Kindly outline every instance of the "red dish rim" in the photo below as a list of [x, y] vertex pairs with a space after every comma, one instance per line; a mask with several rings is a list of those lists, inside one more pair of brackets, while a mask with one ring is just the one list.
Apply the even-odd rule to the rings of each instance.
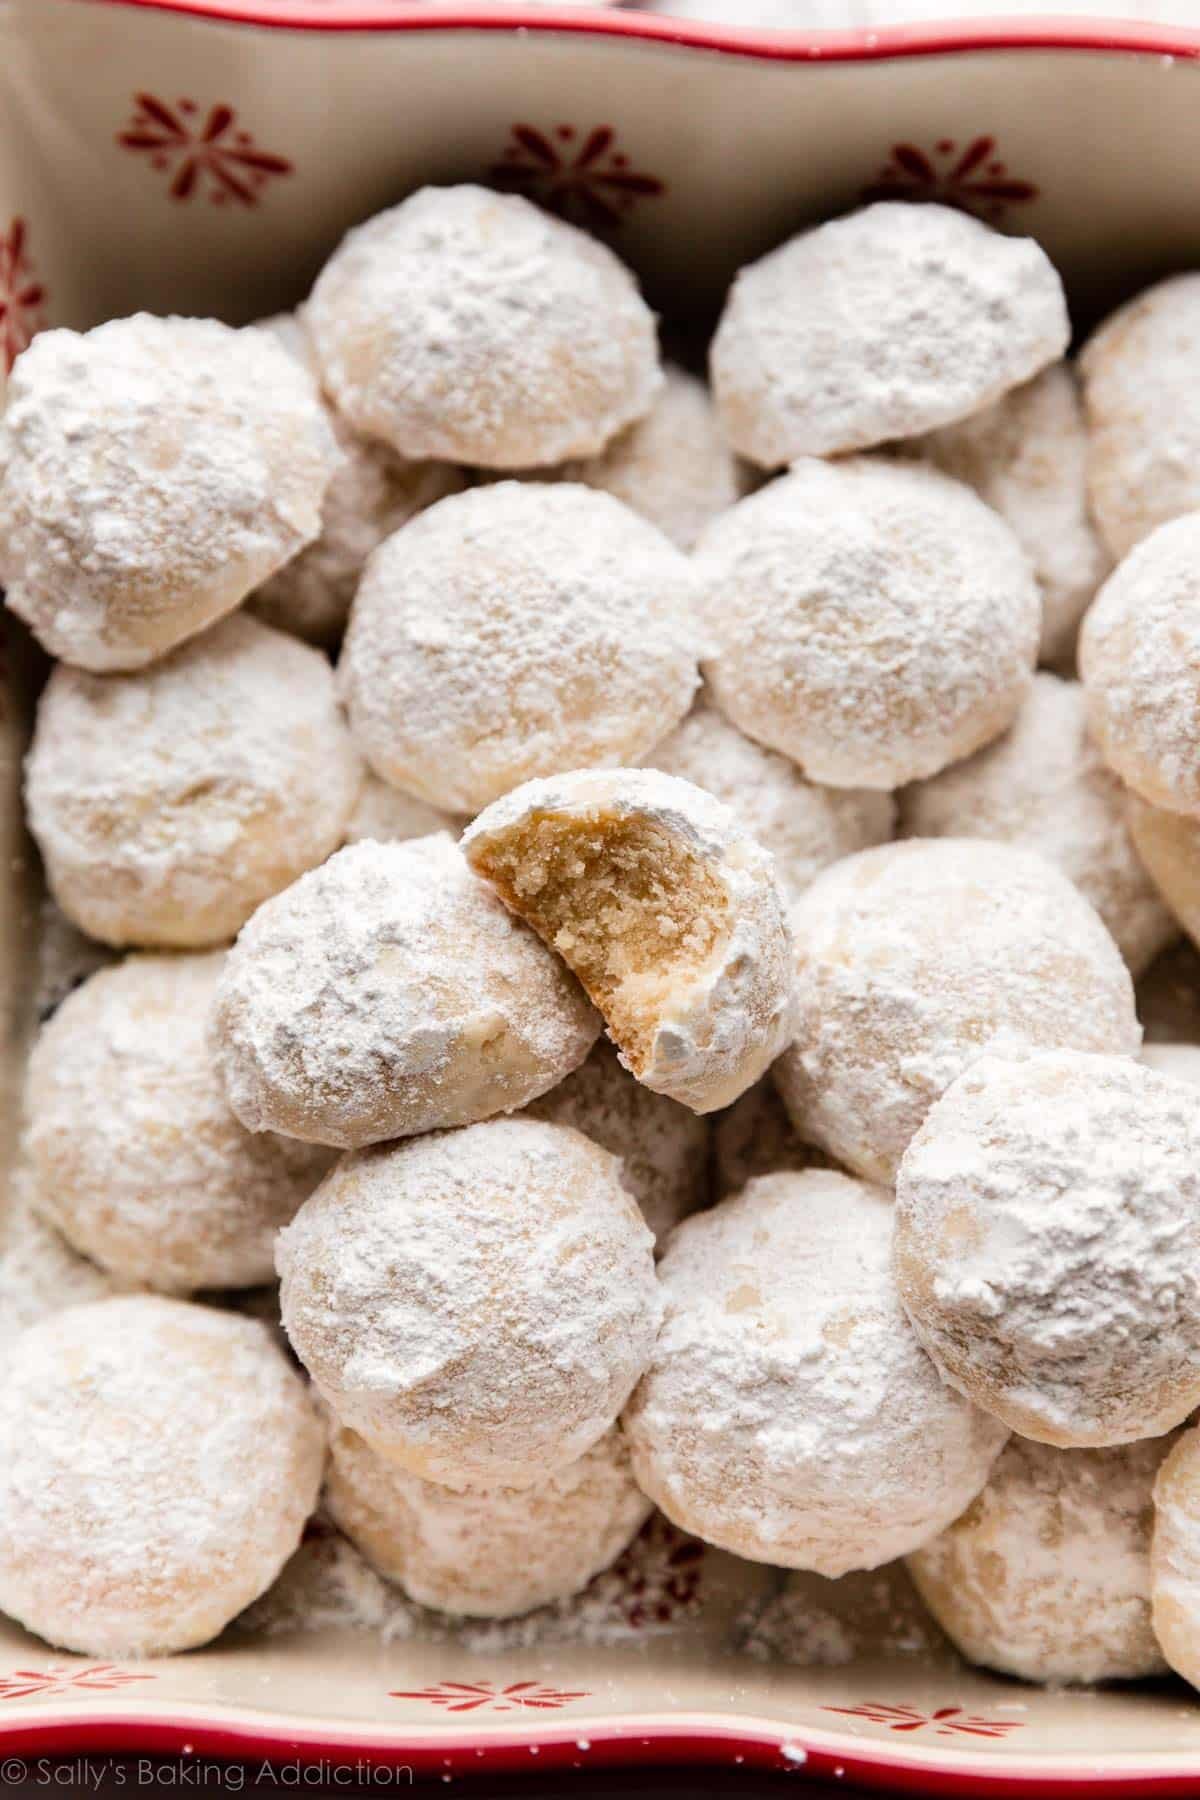
[[830, 1778], [894, 1794], [982, 1796], [986, 1800], [1074, 1800], [1096, 1793], [1196, 1796], [1197, 1770], [1153, 1768], [1126, 1758], [1073, 1765], [1067, 1757], [996, 1758], [993, 1766], [898, 1753], [799, 1727], [790, 1731], [768, 1721], [683, 1715], [673, 1719], [581, 1719], [573, 1726], [541, 1726], [525, 1732], [452, 1731], [401, 1726], [387, 1736], [345, 1725], [267, 1724], [261, 1717], [216, 1719], [210, 1714], [83, 1713], [75, 1710], [0, 1723], [0, 1779], [11, 1785], [33, 1759], [91, 1753], [295, 1763], [307, 1767], [410, 1768], [415, 1778], [574, 1772], [601, 1768], [700, 1765]]
[[417, 0], [346, 0], [333, 11], [330, 0], [104, 0], [84, 0], [88, 4], [137, 9], [260, 28], [326, 32], [399, 32], [456, 29], [490, 32], [570, 33], [685, 48], [764, 61], [811, 63], [890, 59], [994, 50], [1058, 50], [1126, 53], [1189, 59], [1200, 58], [1200, 29], [1146, 26], [1140, 23], [1057, 17], [946, 20], [841, 32], [762, 31], [733, 26], [682, 21], [645, 14], [526, 5], [494, 5], [484, 10], [466, 5], [421, 3]]
[[[518, 1735], [399, 1727], [384, 1737], [366, 1727], [301, 1725], [190, 1714], [87, 1713], [74, 1709], [0, 1722], [0, 1778], [8, 1781], [12, 1759], [94, 1752], [221, 1758], [405, 1767], [422, 1777], [681, 1764], [736, 1767], [838, 1779], [893, 1793], [964, 1794], [1025, 1800], [1033, 1793], [1055, 1800], [1101, 1791], [1195, 1796], [1200, 1786], [1200, 1759], [1188, 1769], [1157, 1769], [1125, 1760], [1072, 1765], [1067, 1758], [996, 1758], [992, 1768], [888, 1750], [756, 1719], [730, 1721], [707, 1718], [581, 1720], [574, 1726], [541, 1727]], [[322, 33], [447, 30], [580, 34], [772, 62], [814, 64], [995, 51], [1078, 51], [1200, 60], [1200, 29], [1147, 27], [1137, 23], [1056, 17], [945, 21], [844, 32], [766, 32], [635, 14], [536, 6], [423, 4], [415, 0], [345, 0], [335, 12], [312, 0], [83, 0], [93, 4], [258, 28]]]

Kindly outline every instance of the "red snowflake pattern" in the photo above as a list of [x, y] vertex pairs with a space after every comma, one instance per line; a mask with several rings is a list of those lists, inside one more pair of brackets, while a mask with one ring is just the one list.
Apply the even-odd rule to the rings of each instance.
[[153, 170], [172, 173], [167, 194], [178, 203], [205, 194], [214, 205], [232, 202], [249, 208], [258, 205], [261, 191], [271, 179], [293, 174], [293, 164], [285, 157], [262, 150], [255, 144], [252, 134], [240, 126], [235, 108], [223, 103], [211, 104], [206, 113], [190, 98], [181, 98], [172, 104], [144, 91], [134, 95], [135, 111], [129, 124], [116, 135], [119, 146], [147, 157]]
[[853, 1707], [823, 1707], [824, 1712], [863, 1718], [897, 1732], [916, 1732], [930, 1727], [941, 1736], [966, 1735], [997, 1739], [1021, 1727], [1023, 1721], [995, 1719], [967, 1713], [961, 1706], [946, 1706], [931, 1712], [925, 1712], [911, 1706], [871, 1702], [865, 1702]]
[[597, 1578], [597, 1585], [610, 1579], [619, 1591], [618, 1607], [626, 1625], [636, 1630], [669, 1624], [695, 1614], [700, 1607], [704, 1545], [683, 1533], [656, 1512], [607, 1574]]
[[79, 1668], [56, 1666], [40, 1670], [18, 1669], [0, 1677], [0, 1700], [13, 1700], [44, 1694], [89, 1693], [114, 1691], [133, 1683], [151, 1681], [156, 1677], [148, 1673], [133, 1673], [111, 1665], [102, 1664]]
[[888, 160], [872, 183], [863, 190], [863, 201], [890, 200], [934, 201], [998, 221], [1011, 205], [1028, 203], [1038, 198], [1039, 190], [1032, 182], [1012, 177], [1005, 163], [996, 156], [996, 139], [982, 134], [963, 146], [953, 139], [940, 139], [929, 152], [905, 141], [892, 146]]
[[455, 1714], [483, 1711], [495, 1713], [529, 1710], [556, 1710], [590, 1696], [587, 1690], [564, 1690], [534, 1681], [517, 1682], [499, 1688], [490, 1682], [461, 1683], [446, 1680], [417, 1691], [392, 1691], [389, 1697], [421, 1701]]
[[561, 217], [594, 229], [611, 229], [620, 225], [623, 217], [640, 199], [660, 196], [667, 190], [660, 178], [631, 168], [628, 156], [617, 148], [617, 133], [611, 125], [599, 124], [582, 134], [570, 123], [544, 130], [527, 123], [515, 123], [501, 159], [490, 168], [489, 177], [496, 186], [525, 195]]
[[0, 236], [0, 349], [6, 370], [10, 370], [17, 357], [45, 324], [44, 308], [46, 297], [45, 285], [38, 279], [28, 251], [28, 228], [25, 220], [19, 216], [13, 218]]

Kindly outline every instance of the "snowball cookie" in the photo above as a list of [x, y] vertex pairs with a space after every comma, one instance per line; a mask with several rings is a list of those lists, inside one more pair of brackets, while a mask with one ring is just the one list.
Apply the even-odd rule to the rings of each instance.
[[446, 813], [368, 774], [347, 822], [344, 835], [346, 843], [356, 843], [370, 838], [380, 842], [399, 842], [446, 832], [457, 837], [466, 821], [462, 816]]
[[653, 1509], [634, 1482], [626, 1442], [615, 1426], [575, 1461], [531, 1486], [452, 1489], [430, 1481], [378, 1456], [356, 1432], [339, 1428], [333, 1435], [325, 1501], [333, 1520], [379, 1573], [398, 1584], [419, 1604], [453, 1614], [497, 1618], [512, 1617], [575, 1594], [622, 1553]]
[[926, 1605], [962, 1654], [975, 1663], [1037, 1683], [1080, 1683], [1139, 1678], [1166, 1673], [1150, 1619], [1152, 1495], [1155, 1476], [1173, 1441], [1170, 1436], [1105, 1449], [1063, 1450], [1013, 1436], [994, 1466], [987, 1484], [968, 1509], [939, 1536], [909, 1557], [907, 1566]]
[[528, 1115], [573, 1127], [620, 1159], [622, 1181], [637, 1202], [659, 1248], [678, 1221], [707, 1202], [709, 1133], [705, 1121], [687, 1108], [643, 1085], [623, 1068], [612, 1046], [603, 1039], [575, 1072], [525, 1110]]
[[1160, 1435], [1181, 1422], [1200, 1401], [1200, 1294], [1194, 1274], [1200, 1254], [1200, 1093], [1129, 1058], [1056, 1050], [1011, 1057], [987, 1055], [974, 1062], [937, 1103], [903, 1158], [896, 1185], [895, 1269], [902, 1298], [921, 1340], [954, 1386], [1025, 1436], [1062, 1447], [1098, 1447]]
[[598, 1007], [626, 1066], [644, 1085], [703, 1114], [730, 1104], [763, 1073], [790, 1039], [793, 1025], [791, 940], [772, 858], [743, 830], [738, 815], [690, 782], [652, 770], [577, 771], [554, 780], [528, 783], [483, 812], [465, 832], [462, 845], [470, 863], [570, 966]]
[[837, 787], [887, 789], [929, 775], [987, 743], [1009, 724], [1027, 693], [1036, 657], [1042, 607], [1031, 569], [1010, 528], [966, 487], [929, 468], [882, 458], [858, 458], [835, 464], [808, 459], [724, 515], [703, 536], [696, 557], [712, 651], [705, 669], [716, 704], [744, 733], [793, 760], [810, 780]]
[[115, 1659], [181, 1651], [206, 1643], [270, 1585], [296, 1547], [321, 1485], [325, 1433], [302, 1383], [261, 1323], [224, 1312], [150, 1295], [134, 1295], [71, 1308], [31, 1328], [15, 1346], [0, 1387], [0, 1607], [57, 1648]]
[[39, 1035], [31, 1055], [26, 1093], [26, 1148], [31, 1163], [31, 1201], [78, 1251], [120, 1279], [168, 1292], [255, 1285], [273, 1278], [275, 1232], [289, 1220], [332, 1163], [332, 1152], [270, 1133], [252, 1135], [231, 1112], [207, 1039], [208, 1018], [226, 957], [218, 953], [200, 956], [137, 956], [93, 976], [67, 999]]
[[712, 1161], [714, 1198], [722, 1199], [741, 1190], [753, 1177], [828, 1165], [823, 1153], [799, 1140], [771, 1075], [766, 1075], [714, 1120]]
[[1200, 1087], [1200, 1045], [1179, 1043], [1146, 1043], [1141, 1052], [1141, 1061], [1158, 1073]]
[[361, 783], [361, 764], [337, 707], [332, 672], [323, 654], [239, 613], [143, 672], [104, 678], [58, 666], [42, 694], [25, 778], [28, 813], [56, 903], [84, 932], [109, 944], [201, 949], [230, 939], [258, 905], [338, 847]]
[[886, 1193], [837, 1172], [812, 1170], [759, 1177], [737, 1196], [681, 1224], [659, 1266], [666, 1313], [653, 1357], [623, 1417], [638, 1484], [678, 1526], [740, 1556], [831, 1576], [880, 1565], [926, 1542], [959, 1514], [981, 1488], [1008, 1432], [943, 1383], [904, 1316], [890, 1272], [891, 1206]]
[[379, 776], [445, 810], [473, 813], [527, 778], [573, 768], [638, 760], [686, 714], [698, 682], [697, 588], [689, 562], [655, 529], [612, 498], [579, 485], [505, 482], [444, 500], [387, 541], [370, 560], [356, 600], [339, 670], [354, 735]]
[[942, 206], [881, 202], [803, 233], [738, 273], [710, 350], [714, 393], [728, 438], [738, 452], [769, 469], [801, 458], [846, 452], [917, 434], [969, 416], [1063, 355], [1071, 333], [1061, 281], [1043, 250], [1032, 240], [1003, 237], [962, 212]]
[[654, 320], [630, 271], [603, 245], [517, 196], [504, 196], [475, 185], [423, 189], [349, 233], [318, 278], [304, 312], [329, 393], [351, 424], [368, 437], [383, 439], [403, 455], [513, 470], [597, 454], [621, 429], [647, 413], [662, 384]]
[[773, 1074], [799, 1133], [866, 1177], [891, 1186], [901, 1156], [933, 1104], [974, 1057], [1027, 1046], [1134, 1054], [1140, 1041], [1129, 974], [1108, 932], [1072, 883], [1040, 856], [1011, 845], [964, 839], [905, 842], [861, 853], [821, 875], [794, 909], [799, 1030]]
[[257, 911], [229, 955], [213, 1000], [212, 1041], [231, 1107], [249, 1131], [280, 1131], [309, 1142], [351, 1147], [462, 1124], [522, 1106], [562, 1080], [588, 1055], [601, 1022], [568, 970], [472, 873], [448, 835], [398, 843], [367, 841], [346, 848]]
[[690, 552], [707, 524], [743, 496], [751, 485], [750, 474], [727, 443], [705, 382], [670, 364], [666, 367], [664, 386], [647, 415], [621, 433], [596, 457], [567, 463], [554, 473], [560, 478], [607, 491], [656, 526], [682, 550]]
[[1200, 1466], [1200, 1432], [1191, 1429], [1178, 1437], [1161, 1467], [1154, 1488], [1155, 1517], [1151, 1553], [1152, 1627], [1168, 1664], [1194, 1686], [1200, 1685]]
[[[5, 1361], [18, 1338], [31, 1325], [70, 1306], [106, 1298], [121, 1291], [123, 1284], [73, 1250], [64, 1237], [30, 1207], [26, 1192], [21, 1192], [5, 1221], [0, 1262], [0, 1361]], [[27, 1191], [28, 1179], [21, 1180], [20, 1187]]]
[[41, 333], [13, 369], [0, 434], [0, 572], [8, 603], [53, 655], [90, 671], [127, 670], [143, 667], [233, 609], [256, 586], [318, 535], [323, 499], [338, 457], [313, 379], [269, 337], [202, 319], [158, 318], [139, 313], [80, 334], [65, 329]]
[[1087, 436], [1078, 384], [1070, 364], [1059, 362], [975, 415], [913, 441], [907, 448], [971, 487], [1007, 521], [1030, 560], [1042, 595], [1043, 609], [1039, 661], [1058, 664], [1072, 657], [1079, 621], [1112, 564], [1092, 521], [1087, 501]]
[[714, 707], [702, 698], [678, 728], [646, 758], [649, 765], [702, 787], [736, 811], [757, 841], [774, 856], [777, 874], [786, 894], [799, 895], [823, 868], [845, 856], [892, 838], [897, 810], [891, 795], [871, 790], [823, 787], [807, 781], [794, 763], [747, 738]]
[[512, 1117], [344, 1157], [279, 1238], [282, 1316], [290, 1341], [340, 1423], [360, 1433], [379, 1455], [422, 1477], [453, 1486], [529, 1487], [568, 1467], [609, 1430], [650, 1356], [661, 1313], [649, 1230], [621, 1180], [618, 1161], [572, 1128]]
[[1197, 513], [1165, 525], [1136, 547], [1108, 580], [1086, 616], [1080, 635], [1079, 664], [1088, 704], [1089, 725], [1105, 759], [1124, 781], [1153, 805], [1184, 814], [1200, 815], [1200, 703], [1193, 672], [1200, 655], [1200, 517]]
[[[261, 585], [250, 600], [252, 610], [266, 621], [316, 644], [333, 646], [342, 635], [363, 566], [376, 546], [427, 506], [465, 486], [463, 474], [446, 463], [408, 462], [396, 455], [387, 445], [360, 437], [326, 401], [326, 413], [341, 455], [325, 496], [319, 537]], [[281, 314], [260, 325], [315, 377], [319, 374], [309, 334], [295, 314]]]
[[1089, 488], [1093, 514], [1113, 556], [1119, 559], [1162, 524], [1200, 508], [1200, 402], [1196, 395], [1195, 369], [1200, 365], [1200, 274], [1184, 274], [1159, 282], [1113, 313], [1092, 336], [1079, 356], [1089, 432]]
[[1172, 914], [1194, 942], [1200, 937], [1200, 817], [1189, 817], [1151, 805], [1130, 790], [1126, 797], [1126, 815], [1133, 843], [1143, 865]]
[[1098, 911], [1136, 978], [1175, 936], [1177, 928], [1140, 860], [1126, 822], [1126, 791], [1104, 763], [1087, 730], [1083, 690], [1078, 684], [1040, 672], [1010, 731], [968, 759], [905, 791], [900, 801], [902, 834], [919, 838], [973, 836], [1010, 842], [1035, 850], [1060, 867]]

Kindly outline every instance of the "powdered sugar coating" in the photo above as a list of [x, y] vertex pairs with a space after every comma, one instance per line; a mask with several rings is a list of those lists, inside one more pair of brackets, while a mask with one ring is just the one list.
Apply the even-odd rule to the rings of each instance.
[[304, 312], [329, 392], [352, 425], [369, 437], [382, 438], [405, 456], [517, 470], [597, 454], [619, 430], [646, 414], [661, 385], [654, 318], [641, 298], [634, 277], [605, 246], [522, 199], [466, 184], [451, 188], [425, 188], [350, 232], [320, 274]]
[[1009, 842], [1040, 852], [1070, 877], [1106, 923], [1135, 979], [1176, 935], [1176, 927], [1139, 858], [1126, 823], [1126, 793], [1088, 736], [1082, 688], [1048, 673], [1040, 673], [1010, 730], [970, 758], [907, 790], [901, 798], [902, 834], [919, 838], [971, 836]]
[[1152, 1499], [1155, 1476], [1173, 1441], [1169, 1436], [1105, 1449], [1062, 1450], [1013, 1436], [994, 1466], [986, 1486], [963, 1515], [907, 1561], [925, 1604], [962, 1653], [972, 1662], [1034, 1682], [1075, 1683], [1141, 1678], [1166, 1672], [1150, 1618]]
[[72, 1308], [31, 1328], [14, 1348], [0, 1393], [0, 1600], [6, 1612], [53, 1645], [96, 1657], [121, 1658], [183, 1650], [209, 1642], [233, 1616], [268, 1587], [298, 1543], [303, 1524], [316, 1502], [324, 1456], [324, 1434], [304, 1387], [261, 1324], [224, 1312], [140, 1294]]
[[444, 812], [392, 786], [368, 771], [345, 829], [345, 843], [350, 844], [370, 839], [382, 842], [401, 842], [445, 832], [457, 837], [465, 821], [462, 816]]
[[667, 734], [686, 712], [698, 683], [699, 632], [694, 617], [696, 583], [687, 560], [656, 530], [608, 495], [578, 485], [503, 482], [442, 501], [389, 540], [371, 558], [356, 600], [339, 673], [354, 735], [379, 776], [447, 811], [474, 812], [524, 780], [560, 770], [636, 760]]
[[779, 881], [788, 895], [798, 896], [822, 869], [851, 853], [891, 839], [897, 810], [892, 795], [864, 789], [822, 787], [805, 779], [795, 763], [746, 737], [703, 697], [677, 729], [650, 753], [648, 764], [703, 788], [737, 812], [751, 835], [774, 857]]
[[59, 665], [43, 693], [25, 775], [29, 823], [43, 856], [51, 889], [62, 910], [89, 935], [116, 945], [198, 949], [230, 939], [259, 904], [337, 848], [360, 786], [362, 768], [336, 704], [332, 672], [321, 653], [238, 613], [145, 671], [103, 678]]
[[1008, 1433], [945, 1385], [916, 1340], [895, 1293], [889, 1265], [891, 1209], [886, 1193], [831, 1170], [761, 1176], [736, 1197], [680, 1225], [659, 1266], [666, 1309], [654, 1356], [623, 1417], [639, 1485], [678, 1525], [744, 1557], [833, 1575], [880, 1565], [928, 1540], [959, 1514], [980, 1489]]
[[1159, 1471], [1154, 1490], [1155, 1517], [1151, 1553], [1152, 1622], [1155, 1635], [1168, 1664], [1194, 1686], [1200, 1685], [1200, 1431], [1190, 1430], [1180, 1435]]
[[1191, 673], [1200, 654], [1200, 516], [1189, 515], [1159, 528], [1132, 551], [1105, 584], [1085, 618], [1079, 644], [1080, 673], [1088, 700], [1089, 725], [1108, 763], [1126, 783], [1154, 805], [1185, 814], [1200, 814], [1200, 702]]
[[1046, 255], [1033, 240], [1002, 237], [962, 211], [935, 205], [880, 202], [801, 234], [738, 273], [712, 345], [711, 366], [715, 398], [732, 446], [755, 462], [772, 469], [801, 457], [841, 453], [924, 432], [975, 413], [1064, 354], [1071, 334], [1061, 282]]
[[664, 1095], [656, 1094], [624, 1069], [612, 1045], [602, 1039], [577, 1070], [526, 1109], [526, 1115], [573, 1127], [621, 1160], [621, 1180], [636, 1200], [659, 1249], [677, 1222], [707, 1202], [708, 1127], [703, 1119]]
[[1010, 845], [971, 839], [913, 840], [860, 853], [819, 876], [791, 913], [797, 952], [798, 1035], [773, 1072], [799, 1133], [869, 1179], [891, 1185], [902, 1155], [935, 1101], [975, 1058], [1029, 1046], [1132, 1055], [1140, 1043], [1131, 979], [1115, 945], [1094, 911], [1069, 880], [1039, 855]]
[[910, 443], [906, 448], [972, 488], [1007, 521], [1031, 562], [1041, 592], [1043, 608], [1039, 661], [1050, 665], [1070, 659], [1082, 615], [1112, 564], [1090, 515], [1087, 493], [1087, 435], [1079, 389], [1071, 364], [1057, 363], [979, 412]]
[[[360, 437], [327, 400], [324, 408], [341, 456], [323, 500], [320, 536], [257, 588], [250, 601], [251, 609], [268, 622], [318, 645], [334, 645], [341, 638], [363, 567], [376, 546], [430, 504], [462, 489], [466, 478], [448, 463], [405, 461], [385, 444]], [[258, 329], [266, 331], [317, 380], [319, 372], [309, 334], [296, 314], [282, 314], [263, 321]]]
[[312, 379], [263, 333], [233, 330], [215, 321], [138, 315], [100, 325], [84, 335], [61, 329], [40, 334], [13, 369], [0, 436], [0, 572], [8, 603], [52, 654], [90, 670], [130, 670], [149, 663], [237, 606], [247, 593], [318, 535], [323, 497], [337, 462], [337, 449]]
[[[578, 829], [583, 840], [590, 830], [644, 833], [662, 853], [688, 871], [678, 881], [650, 878], [655, 901], [663, 907], [657, 921], [647, 901], [641, 923], [656, 937], [653, 962], [620, 982], [618, 993], [639, 1013], [643, 1047], [635, 1053], [605, 1015], [624, 1062], [644, 1085], [704, 1114], [729, 1104], [764, 1072], [790, 1039], [793, 1025], [791, 937], [772, 858], [746, 833], [736, 813], [691, 783], [650, 768], [577, 772], [520, 786], [477, 817], [462, 837], [464, 852], [475, 869], [495, 882], [497, 852], [516, 854], [521, 864], [514, 883], [504, 879], [498, 888], [505, 903], [537, 925], [538, 895], [548, 876], [537, 845], [538, 828], [548, 821]], [[673, 898], [694, 872], [712, 885], [713, 909], [700, 905], [710, 941], [696, 960], [689, 930], [680, 931], [669, 913]], [[613, 888], [618, 906], [640, 907], [644, 897], [625, 890], [626, 876], [614, 871]], [[550, 940], [573, 968], [577, 965], [567, 931]], [[594, 926], [604, 937], [606, 924], [599, 918]], [[531, 832], [528, 854], [520, 848]]]
[[1141, 1061], [1157, 1073], [1200, 1087], [1200, 1045], [1180, 1043], [1146, 1043], [1141, 1052]]
[[569, 462], [544, 474], [543, 479], [562, 479], [605, 490], [662, 531], [681, 550], [691, 552], [706, 525], [750, 490], [753, 477], [726, 442], [705, 382], [670, 363], [664, 369], [664, 384], [648, 413], [613, 439], [598, 456]]
[[232, 1109], [250, 1131], [277, 1130], [311, 1142], [350, 1147], [460, 1125], [523, 1105], [560, 1081], [582, 1062], [597, 1037], [601, 1022], [570, 973], [475, 877], [448, 835], [397, 843], [366, 841], [346, 848], [263, 907], [251, 918], [228, 957], [212, 1008], [212, 1042]]
[[933, 774], [988, 742], [1009, 724], [1028, 691], [1037, 651], [1042, 603], [1027, 559], [1010, 528], [968, 488], [933, 469], [884, 458], [856, 458], [834, 464], [808, 459], [727, 513], [704, 534], [695, 559], [712, 650], [704, 668], [717, 706], [747, 735], [792, 759], [810, 780], [835, 786], [886, 789]]
[[617, 1161], [573, 1129], [514, 1117], [347, 1155], [279, 1237], [283, 1321], [293, 1346], [340, 1423], [358, 1432], [379, 1455], [424, 1478], [452, 1485], [531, 1487], [576, 1460], [609, 1429], [649, 1357], [660, 1315], [650, 1232], [621, 1181]]
[[383, 1576], [398, 1583], [419, 1604], [457, 1615], [508, 1618], [575, 1594], [624, 1550], [653, 1509], [632, 1480], [628, 1448], [615, 1426], [574, 1462], [530, 1486], [453, 1489], [427, 1480], [377, 1456], [357, 1433], [342, 1429], [333, 1432], [326, 1501], [333, 1520]]
[[1182, 1422], [1200, 1400], [1200, 1297], [1194, 1275], [1200, 1253], [1200, 1093], [1131, 1059], [1059, 1050], [980, 1058], [947, 1090], [904, 1155], [897, 1180], [895, 1262], [898, 1285], [919, 1337], [954, 1386], [1028, 1438], [1065, 1447], [1099, 1447], [1159, 1435]]
[[1172, 915], [1195, 942], [1200, 937], [1200, 817], [1191, 817], [1151, 805], [1132, 790], [1126, 793], [1126, 815], [1132, 839], [1141, 862]]
[[1114, 558], [1120, 559], [1164, 523], [1200, 508], [1200, 403], [1197, 399], [1195, 372], [1200, 363], [1200, 274], [1183, 274], [1158, 283], [1113, 313], [1090, 338], [1080, 356], [1089, 435], [1088, 477], [1091, 505], [1099, 528]]
[[231, 1113], [207, 1040], [208, 1016], [226, 958], [220, 953], [201, 956], [137, 956], [93, 976], [67, 999], [38, 1036], [30, 1061], [26, 1097], [32, 1201], [77, 1250], [127, 1284], [142, 1284], [164, 1292], [248, 1286], [270, 1281], [274, 1272], [274, 1237], [331, 1166], [332, 1152], [270, 1133], [251, 1135]]

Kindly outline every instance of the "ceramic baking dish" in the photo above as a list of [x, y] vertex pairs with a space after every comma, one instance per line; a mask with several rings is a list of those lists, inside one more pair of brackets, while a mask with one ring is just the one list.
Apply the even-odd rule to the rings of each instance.
[[[693, 26], [615, 12], [350, 0], [8, 0], [0, 6], [0, 365], [47, 322], [82, 326], [142, 307], [247, 319], [295, 301], [345, 227], [428, 181], [487, 180], [517, 189], [610, 236], [664, 310], [704, 318], [737, 265], [801, 224], [881, 193], [947, 202], [1042, 240], [1065, 275], [1080, 323], [1160, 273], [1200, 264], [1200, 32], [1060, 22], [921, 27], [819, 39]], [[899, 1792], [1200, 1792], [1200, 1708], [1180, 1686], [1058, 1694], [990, 1678], [949, 1661], [870, 1651], [830, 1666], [800, 1667], [745, 1654], [746, 1621], [780, 1578], [683, 1540], [659, 1522], [606, 1581], [594, 1611], [603, 1629], [558, 1640], [499, 1634], [497, 1647], [422, 1631], [390, 1642], [342, 1628], [234, 1638], [178, 1659], [114, 1668], [62, 1656], [0, 1622], [0, 1782], [14, 1779], [13, 1760], [56, 1752], [134, 1750], [373, 1762], [377, 1778], [690, 1760], [845, 1776]], [[19, 642], [6, 651], [0, 854], [16, 881], [0, 914], [7, 1056], [1, 1098], [11, 1121], [33, 960], [32, 879], [23, 862], [16, 785], [28, 707]]]

